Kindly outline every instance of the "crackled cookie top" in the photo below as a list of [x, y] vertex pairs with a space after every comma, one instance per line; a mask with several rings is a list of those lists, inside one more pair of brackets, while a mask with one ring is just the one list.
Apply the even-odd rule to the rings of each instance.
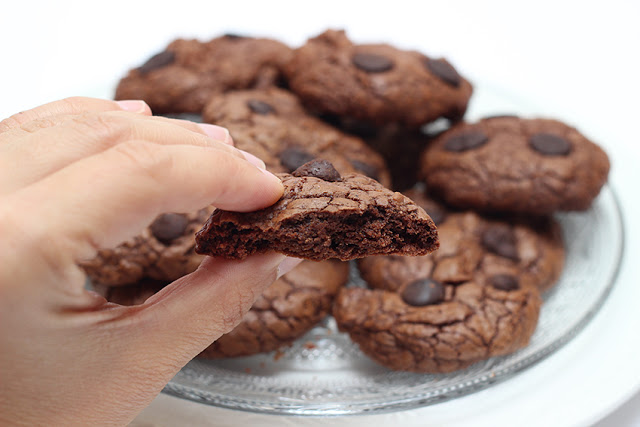
[[254, 154], [263, 160], [270, 171], [289, 173], [308, 161], [318, 158], [329, 160], [340, 173], [360, 173], [377, 180], [385, 186], [390, 187], [390, 176], [383, 157], [371, 148], [361, 139], [344, 133], [308, 114], [294, 95], [281, 89], [273, 88], [265, 90], [238, 91], [215, 97], [205, 107], [203, 117], [206, 122], [223, 126], [229, 129], [236, 147]]
[[527, 345], [536, 326], [541, 302], [540, 292], [549, 288], [558, 278], [563, 264], [564, 254], [558, 225], [550, 219], [487, 219], [473, 212], [452, 212], [415, 192], [410, 192], [412, 199], [432, 212], [438, 226], [441, 249], [429, 255], [416, 257], [377, 256], [360, 259], [358, 265], [362, 277], [374, 290], [358, 288], [342, 290], [333, 310], [340, 329], [346, 331], [365, 353], [383, 365], [393, 369], [435, 373], [457, 370], [483, 359], [512, 352]]
[[245, 356], [257, 353], [273, 351], [297, 339], [313, 327], [329, 313], [334, 299], [338, 291], [348, 280], [349, 264], [334, 259], [321, 262], [304, 261], [295, 268], [268, 287], [258, 299], [236, 328], [219, 339], [201, 353], [199, 357], [212, 358]]
[[555, 120], [543, 119], [524, 119], [512, 116], [500, 116], [485, 119], [473, 124], [458, 124], [442, 135], [425, 150], [422, 160], [422, 172], [428, 187], [453, 206], [496, 212], [516, 212], [532, 214], [546, 214], [558, 211], [587, 209], [606, 181], [610, 164], [605, 152], [575, 129]]
[[199, 112], [212, 95], [230, 90], [272, 86], [277, 83], [281, 77], [281, 68], [291, 58], [292, 50], [281, 42], [269, 39], [237, 36], [230, 34], [207, 41], [189, 40], [178, 39], [169, 44], [165, 50], [155, 55], [139, 67], [133, 69], [120, 81], [115, 94], [115, 99], [144, 99], [155, 113]]
[[376, 44], [358, 45], [351, 42], [343, 31], [329, 30], [311, 39], [306, 44], [295, 51], [293, 59], [287, 65], [285, 71], [289, 80], [289, 87], [310, 107], [321, 113], [330, 113], [368, 121], [378, 124], [397, 123], [410, 127], [418, 127], [439, 117], [458, 119], [463, 116], [472, 92], [471, 84], [457, 73], [454, 67], [444, 59], [430, 58], [420, 52], [400, 50], [387, 44]]
[[327, 161], [313, 161], [299, 168], [291, 174], [279, 174], [285, 188], [283, 197], [272, 206], [255, 212], [241, 213], [218, 210], [213, 213], [203, 228], [196, 234], [196, 253], [240, 259], [257, 252], [276, 251], [295, 257], [318, 260], [333, 258], [348, 260], [374, 254], [424, 255], [438, 248], [437, 232], [433, 222], [424, 210], [403, 195], [387, 189], [374, 180], [363, 175], [353, 174], [341, 176]]
[[195, 232], [201, 228], [212, 211], [212, 208], [205, 208], [198, 211], [184, 214], [180, 213], [166, 213], [159, 216], [140, 234], [126, 241], [112, 249], [101, 249], [95, 258], [81, 262], [80, 266], [84, 269], [92, 283], [112, 286], [133, 284], [144, 278], [172, 281], [194, 271], [199, 265], [204, 256], [195, 253]]

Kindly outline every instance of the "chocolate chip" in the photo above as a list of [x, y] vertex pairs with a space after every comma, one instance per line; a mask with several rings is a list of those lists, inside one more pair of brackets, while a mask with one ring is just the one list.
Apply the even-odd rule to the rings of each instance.
[[461, 82], [461, 78], [457, 71], [448, 62], [443, 59], [433, 59], [427, 58], [425, 62], [428, 69], [435, 75], [443, 81], [448, 84], [454, 87], [459, 87]]
[[510, 291], [519, 289], [519, 284], [518, 280], [515, 276], [507, 274], [498, 274], [490, 277], [489, 282], [494, 288], [505, 291]]
[[227, 33], [222, 36], [225, 38], [231, 40], [237, 40], [244, 39], [247, 37], [245, 36], [244, 36], [232, 33]]
[[166, 50], [153, 56], [146, 61], [142, 66], [137, 69], [140, 74], [145, 74], [151, 71], [162, 68], [173, 63], [175, 60], [175, 55], [173, 51]]
[[334, 182], [341, 181], [341, 177], [339, 173], [330, 162], [320, 159], [315, 159], [301, 166], [291, 173], [293, 176], [300, 177], [310, 176], [319, 178], [325, 181]]
[[432, 279], [420, 279], [413, 282], [404, 289], [401, 296], [404, 302], [412, 306], [422, 306], [440, 303], [444, 300], [445, 294], [444, 286], [439, 282]]
[[503, 257], [516, 261], [519, 259], [515, 235], [511, 229], [505, 226], [494, 225], [486, 229], [482, 235], [482, 243], [485, 248], [491, 252]]
[[471, 131], [450, 137], [444, 144], [444, 149], [453, 152], [462, 152], [482, 146], [488, 141], [488, 137], [481, 131]]
[[262, 101], [257, 100], [253, 99], [247, 100], [247, 105], [253, 112], [257, 114], [264, 115], [275, 113], [274, 107], [269, 104]]
[[315, 156], [302, 149], [298, 147], [289, 147], [282, 151], [279, 156], [280, 160], [282, 164], [289, 172], [293, 172], [301, 166], [315, 158]]
[[374, 166], [370, 164], [357, 160], [350, 160], [350, 162], [354, 168], [363, 174], [375, 180], [379, 180], [379, 173], [378, 169]]
[[384, 56], [375, 54], [367, 53], [355, 53], [352, 58], [352, 63], [358, 68], [364, 71], [371, 73], [385, 72], [393, 68], [394, 64], [391, 60]]
[[167, 244], [178, 237], [182, 236], [188, 224], [188, 220], [183, 214], [170, 213], [166, 213], [158, 216], [151, 225], [150, 228], [151, 232], [156, 239], [163, 243]]
[[161, 116], [169, 118], [184, 120], [190, 121], [198, 123], [203, 123], [202, 115], [197, 113], [188, 113], [184, 112], [186, 113], [170, 113], [162, 114]]
[[571, 144], [565, 139], [553, 134], [545, 133], [539, 133], [530, 137], [529, 144], [534, 150], [544, 155], [557, 156], [561, 156], [569, 154], [571, 151]]

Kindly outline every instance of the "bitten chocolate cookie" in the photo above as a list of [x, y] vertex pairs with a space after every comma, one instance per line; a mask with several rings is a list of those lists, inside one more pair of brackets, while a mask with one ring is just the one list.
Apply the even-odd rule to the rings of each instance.
[[358, 288], [342, 290], [333, 309], [340, 330], [348, 332], [364, 353], [391, 369], [433, 373], [452, 372], [489, 357], [507, 354], [527, 345], [536, 327], [541, 302], [540, 291], [548, 288], [558, 279], [565, 255], [557, 226], [552, 220], [535, 219], [533, 224], [522, 220], [514, 222], [483, 218], [472, 212], [447, 212], [441, 209], [438, 224], [441, 247], [436, 253], [420, 257], [377, 256], [357, 260], [362, 276], [374, 290]]
[[347, 282], [349, 273], [349, 264], [335, 260], [329, 260], [322, 262], [304, 261], [291, 271], [272, 284], [258, 299], [236, 328], [220, 338], [199, 355], [205, 358], [237, 357], [272, 351], [289, 344], [311, 329], [329, 313], [334, 299], [340, 288]]
[[278, 83], [281, 77], [281, 69], [292, 57], [292, 49], [282, 43], [270, 39], [225, 35], [206, 42], [179, 39], [170, 43], [165, 50], [153, 56], [142, 65], [132, 70], [120, 81], [115, 94], [116, 99], [144, 99], [156, 114], [188, 112], [200, 112], [207, 101], [215, 94], [231, 90], [271, 86]]
[[343, 31], [329, 30], [310, 40], [295, 51], [293, 59], [286, 65], [285, 72], [288, 78], [289, 86], [309, 107], [321, 113], [329, 113], [371, 122], [377, 124], [395, 123], [416, 128], [439, 117], [445, 117], [456, 120], [464, 115], [472, 90], [471, 84], [460, 75], [451, 64], [444, 59], [430, 58], [417, 51], [404, 51], [385, 44], [354, 45]]
[[[329, 313], [334, 299], [339, 289], [347, 282], [349, 274], [349, 264], [335, 260], [330, 260], [322, 262], [304, 261], [268, 287], [244, 316], [242, 320], [232, 331], [221, 337], [202, 352], [199, 357], [214, 358], [246, 356], [258, 353], [272, 351], [289, 344], [311, 329]], [[150, 297], [165, 286], [167, 282], [144, 279], [139, 282], [128, 286], [108, 287], [100, 287], [98, 290], [108, 301], [127, 306], [142, 304]]]
[[295, 95], [281, 89], [271, 88], [266, 90], [252, 90], [232, 92], [212, 98], [203, 111], [203, 117], [206, 122], [223, 126], [229, 129], [236, 147], [254, 154], [263, 160], [269, 171], [290, 173], [308, 161], [318, 158], [329, 160], [340, 173], [360, 173], [377, 180], [387, 187], [391, 185], [390, 177], [384, 158], [359, 138], [344, 133], [308, 114]]
[[194, 234], [203, 225], [213, 209], [206, 208], [196, 212], [184, 214], [172, 213], [166, 213], [157, 217], [152, 224], [140, 234], [112, 249], [106, 249], [100, 250], [95, 258], [79, 263], [93, 284], [114, 286], [135, 283], [145, 278], [155, 279], [165, 281], [172, 281], [192, 272], [197, 268], [204, 257], [194, 252], [195, 242]]
[[516, 212], [530, 214], [548, 214], [556, 211], [583, 210], [588, 208], [606, 181], [610, 166], [608, 158], [604, 151], [573, 128], [556, 120], [542, 119], [526, 119], [510, 116], [501, 116], [485, 119], [473, 124], [458, 124], [442, 135], [425, 150], [422, 159], [422, 173], [429, 189], [440, 196], [448, 203], [457, 207], [496, 212]]
[[241, 259], [254, 253], [275, 251], [299, 258], [318, 260], [333, 258], [348, 260], [374, 254], [424, 255], [438, 248], [437, 230], [431, 218], [418, 206], [405, 196], [387, 189], [371, 178], [355, 174], [341, 176], [328, 161], [313, 161], [303, 165], [291, 174], [279, 174], [284, 186], [284, 194], [280, 200], [270, 207], [255, 212], [241, 213], [218, 210], [213, 213], [203, 228], [196, 235], [196, 253], [235, 259]]

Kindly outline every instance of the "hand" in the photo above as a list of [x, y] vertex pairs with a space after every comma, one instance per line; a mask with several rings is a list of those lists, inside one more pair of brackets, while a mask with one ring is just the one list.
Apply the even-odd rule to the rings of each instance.
[[[32, 425], [124, 425], [143, 409], [183, 365], [216, 339], [233, 328], [265, 287], [272, 283], [285, 256], [276, 254], [258, 255], [241, 262], [207, 258], [196, 272], [177, 280], [139, 306], [125, 307], [105, 302], [104, 298], [84, 289], [85, 277], [75, 262], [93, 257], [100, 248], [111, 247], [138, 233], [160, 213], [171, 211], [194, 211], [209, 204], [228, 210], [249, 211], [272, 205], [283, 193], [281, 181], [265, 170], [262, 161], [233, 147], [228, 132], [223, 128], [151, 116], [150, 108], [140, 101], [111, 101], [74, 97], [20, 113], [0, 123], [0, 337], [0, 423]], [[293, 264], [287, 260], [280, 273]]]

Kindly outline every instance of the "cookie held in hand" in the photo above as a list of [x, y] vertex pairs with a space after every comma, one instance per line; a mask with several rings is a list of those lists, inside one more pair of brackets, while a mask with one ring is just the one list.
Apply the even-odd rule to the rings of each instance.
[[243, 259], [251, 254], [274, 251], [298, 258], [317, 260], [336, 258], [344, 261], [371, 255], [389, 254], [408, 255], [425, 255], [437, 249], [439, 245], [435, 223], [423, 209], [401, 194], [387, 189], [371, 178], [357, 174], [340, 175], [328, 161], [316, 160], [305, 164], [290, 174], [278, 174], [285, 188], [283, 197], [272, 206], [255, 212], [243, 213], [216, 210], [196, 236], [196, 253], [232, 259]]

